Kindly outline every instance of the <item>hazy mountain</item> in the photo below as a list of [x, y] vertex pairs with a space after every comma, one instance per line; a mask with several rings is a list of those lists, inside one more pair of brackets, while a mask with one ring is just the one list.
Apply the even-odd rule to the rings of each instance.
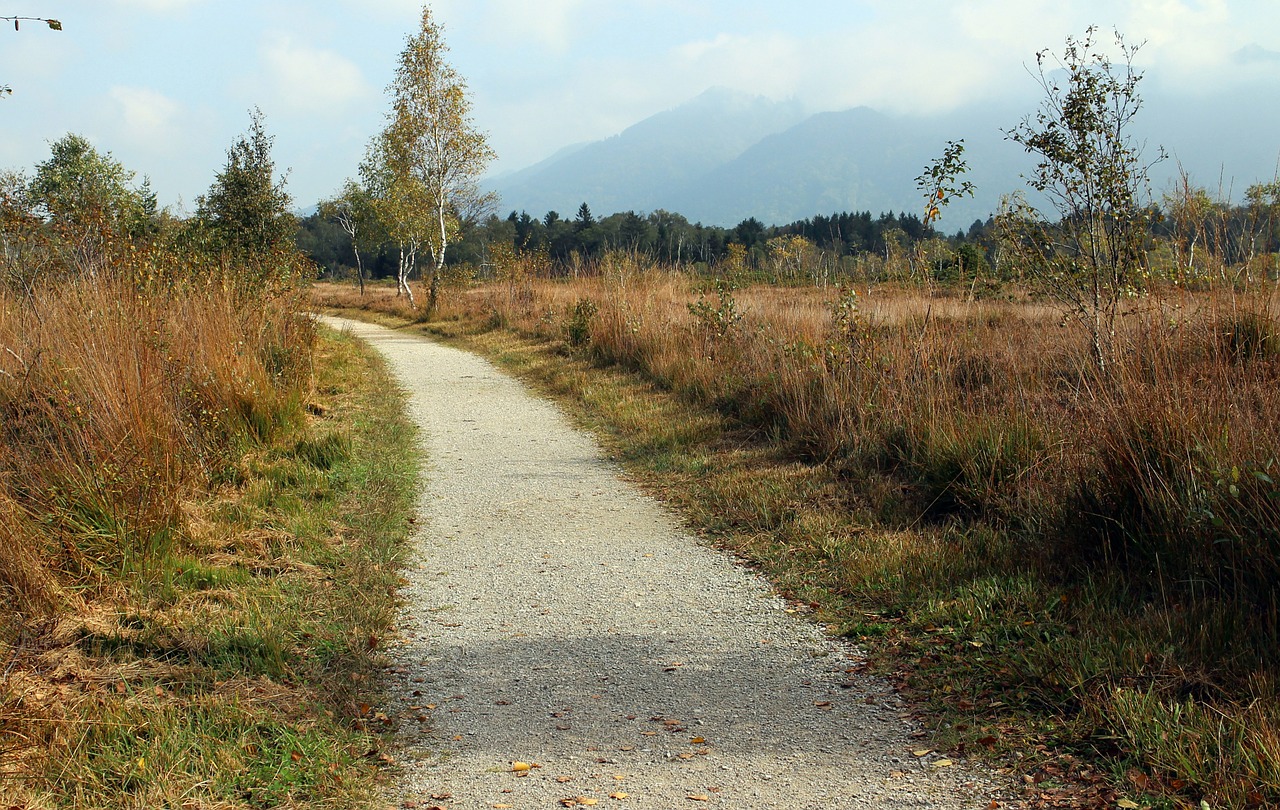
[[670, 208], [694, 220], [727, 224], [754, 216], [768, 223], [788, 222], [820, 212], [862, 210], [870, 205], [881, 210], [916, 206], [909, 182], [904, 188], [902, 180], [919, 174], [920, 138], [899, 123], [864, 106], [844, 112], [818, 114], [785, 131], [763, 139], [732, 160], [672, 189]]
[[683, 105], [647, 118], [613, 137], [574, 149], [566, 154], [564, 150], [534, 166], [490, 181], [489, 185], [503, 197], [503, 210], [518, 209], [540, 214], [552, 209], [571, 217], [583, 201], [602, 214], [631, 209], [646, 211], [665, 206], [671, 188], [684, 183], [689, 177], [700, 176], [734, 158], [762, 138], [791, 126], [803, 119], [803, 110], [796, 102], [776, 102], [723, 89], [712, 89]]
[[[598, 216], [624, 210], [671, 210], [707, 224], [733, 225], [751, 216], [773, 225], [840, 211], [918, 211], [924, 205], [914, 180], [951, 140], [964, 139], [970, 172], [965, 176], [978, 187], [974, 198], [955, 201], [944, 213], [941, 228], [951, 233], [995, 212], [1003, 195], [1026, 188], [1023, 178], [1035, 166], [1029, 155], [1003, 135], [1032, 110], [1006, 105], [974, 105], [949, 114], [929, 117], [889, 116], [864, 107], [803, 117], [797, 107], [716, 89], [670, 111], [648, 118], [615, 137], [559, 153], [546, 161], [489, 183], [502, 195], [502, 211], [525, 210], [538, 217], [550, 209], [571, 217], [584, 200]], [[1162, 145], [1172, 157], [1151, 170], [1155, 197], [1171, 189], [1180, 167], [1197, 183], [1239, 202], [1247, 185], [1274, 178], [1280, 143], [1280, 110], [1245, 92], [1193, 98], [1167, 93], [1153, 95], [1132, 131], [1152, 159]]]
[[523, 210], [539, 216], [552, 209], [571, 217], [584, 200], [599, 216], [622, 210], [671, 210], [707, 224], [731, 225], [752, 216], [774, 225], [824, 213], [869, 210], [874, 213], [920, 209], [923, 203], [913, 180], [949, 141], [965, 137], [974, 181], [981, 191], [975, 199], [958, 201], [945, 213], [944, 228], [961, 228], [995, 210], [1001, 193], [1008, 191], [1027, 161], [1003, 143], [995, 111], [985, 109], [936, 119], [894, 118], [865, 107], [804, 117], [798, 105], [745, 96], [725, 90], [712, 90], [677, 108], [646, 119], [616, 136], [592, 144], [572, 146], [531, 167], [487, 181], [502, 197], [501, 211]]

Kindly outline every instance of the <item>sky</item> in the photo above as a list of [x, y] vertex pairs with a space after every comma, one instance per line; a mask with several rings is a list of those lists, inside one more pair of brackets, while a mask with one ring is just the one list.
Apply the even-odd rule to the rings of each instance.
[[[803, 103], [812, 113], [868, 105], [889, 113], [937, 113], [973, 103], [1014, 100], [1032, 111], [1040, 96], [1028, 69], [1041, 49], [1061, 51], [1064, 40], [1094, 25], [1144, 44], [1137, 57], [1146, 93], [1171, 91], [1204, 98], [1251, 89], [1258, 104], [1280, 104], [1280, 1], [1271, 0], [796, 0], [437, 0], [429, 4], [443, 28], [451, 64], [467, 81], [476, 128], [486, 132], [498, 158], [490, 172], [515, 171], [572, 144], [600, 139], [717, 86]], [[250, 108], [262, 109], [278, 169], [288, 169], [288, 189], [300, 209], [335, 193], [355, 171], [368, 140], [385, 125], [386, 93], [406, 37], [418, 30], [422, 2], [406, 0], [0, 0], [0, 15], [57, 18], [62, 32], [38, 23], [0, 24], [0, 82], [14, 91], [0, 101], [0, 169], [31, 169], [49, 156], [49, 145], [67, 133], [79, 133], [151, 183], [162, 205], [188, 213], [225, 163], [227, 148], [248, 129]]]

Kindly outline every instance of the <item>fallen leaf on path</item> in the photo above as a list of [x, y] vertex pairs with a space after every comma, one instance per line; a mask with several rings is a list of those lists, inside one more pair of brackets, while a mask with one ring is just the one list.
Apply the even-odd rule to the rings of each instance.
[[954, 764], [952, 760], [948, 759], [940, 759], [933, 762], [932, 765], [936, 767], [948, 767]]
[[689, 800], [699, 802], [710, 802], [709, 796], [698, 794], [696, 795], [688, 795], [686, 798]]
[[609, 794], [609, 798], [617, 800], [622, 800], [628, 798], [630, 794], [620, 791], [619, 791]]
[[932, 752], [932, 749], [917, 749], [912, 751], [913, 756], [918, 757], [923, 757], [927, 755]]
[[528, 772], [533, 766], [529, 763], [520, 761], [515, 761], [511, 763], [511, 772], [521, 773]]
[[704, 738], [699, 736], [700, 737], [695, 737], [690, 740], [691, 744], [696, 745], [704, 744], [706, 741]]

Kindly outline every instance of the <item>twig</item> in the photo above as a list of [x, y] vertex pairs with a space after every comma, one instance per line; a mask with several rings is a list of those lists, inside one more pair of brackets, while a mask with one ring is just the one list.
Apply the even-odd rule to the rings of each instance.
[[15, 642], [5, 669], [3, 675], [0, 675], [0, 684], [7, 682], [9, 676], [16, 665], [22, 646], [23, 638], [26, 632], [20, 633], [18, 638]]

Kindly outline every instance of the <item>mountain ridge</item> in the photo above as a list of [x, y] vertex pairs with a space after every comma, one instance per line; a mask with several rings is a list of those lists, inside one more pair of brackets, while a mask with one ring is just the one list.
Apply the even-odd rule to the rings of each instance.
[[[842, 211], [900, 212], [924, 208], [915, 180], [950, 141], [965, 140], [968, 179], [978, 188], [974, 196], [957, 200], [943, 212], [942, 229], [962, 228], [997, 211], [1003, 195], [1026, 188], [1023, 178], [1033, 171], [1036, 162], [1004, 134], [1028, 114], [1011, 103], [974, 104], [939, 115], [891, 115], [866, 107], [807, 114], [796, 101], [781, 102], [715, 87], [678, 106], [642, 120], [609, 138], [568, 148], [528, 168], [484, 182], [502, 197], [502, 211], [523, 210], [539, 216], [548, 210], [571, 216], [584, 201], [596, 213], [667, 210], [708, 225], [732, 226], [752, 216], [772, 226]], [[1179, 171], [1218, 183], [1224, 195], [1239, 197], [1250, 183], [1274, 179], [1280, 138], [1255, 134], [1280, 132], [1280, 112], [1246, 97], [1216, 96], [1199, 99], [1166, 94], [1154, 97], [1133, 129], [1134, 142], [1146, 145], [1149, 160], [1161, 143], [1174, 158], [1157, 165], [1152, 172], [1153, 196], [1172, 187]], [[1184, 124], [1197, 118], [1238, 124], [1206, 134]], [[1246, 177], [1240, 182], [1220, 181], [1220, 177]], [[1174, 142], [1162, 142], [1161, 133], [1173, 136]]]

